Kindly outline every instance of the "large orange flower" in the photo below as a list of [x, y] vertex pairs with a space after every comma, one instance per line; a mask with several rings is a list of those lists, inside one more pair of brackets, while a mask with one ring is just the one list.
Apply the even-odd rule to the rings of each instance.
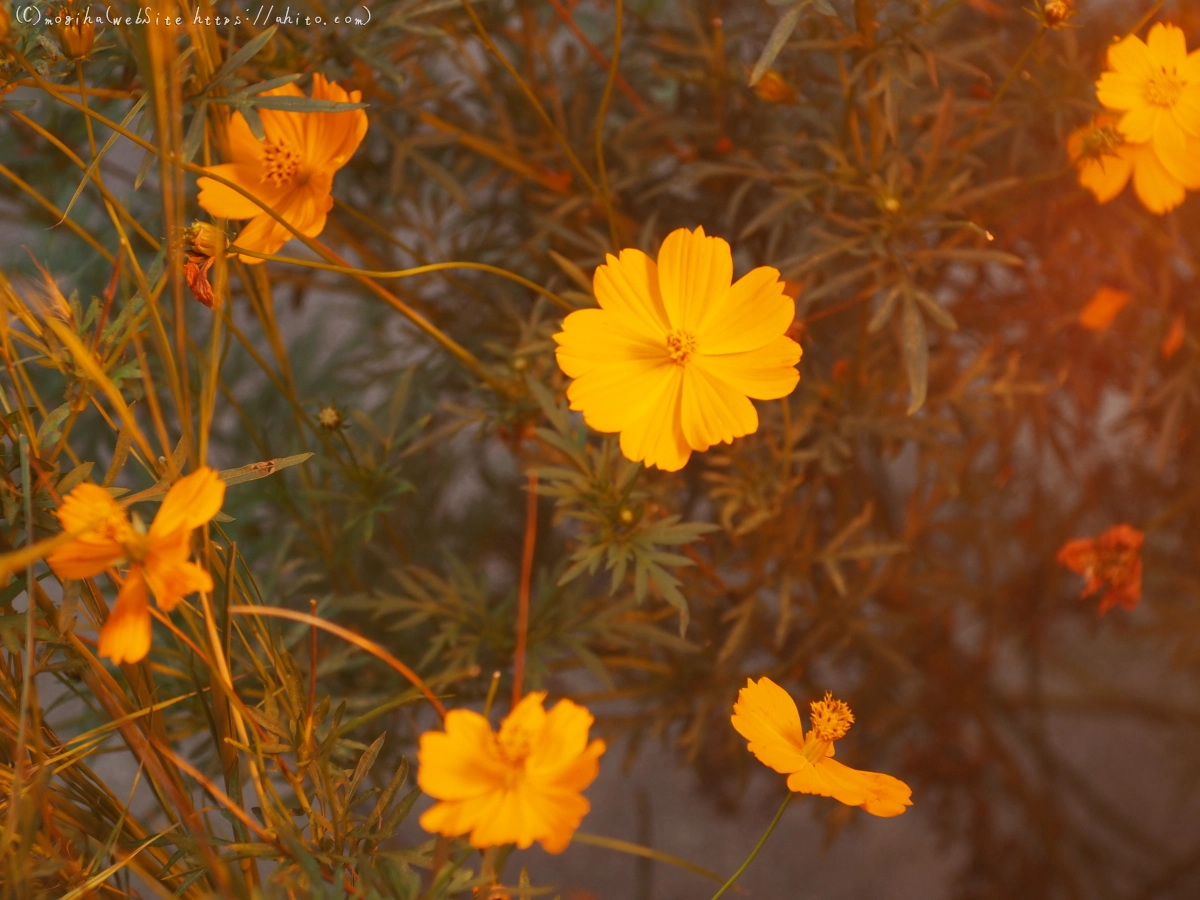
[[223, 501], [226, 486], [213, 469], [205, 467], [177, 481], [169, 490], [148, 531], [136, 517], [131, 521], [107, 491], [91, 483], [80, 484], [67, 495], [56, 514], [65, 531], [76, 536], [46, 557], [51, 569], [62, 579], [90, 578], [123, 561], [129, 565], [115, 605], [99, 635], [99, 653], [116, 663], [140, 661], [150, 651], [151, 635], [148, 590], [163, 610], [170, 612], [184, 596], [198, 591], [209, 592], [214, 586], [209, 572], [189, 561], [192, 531], [217, 515]]
[[513, 843], [525, 850], [536, 840], [551, 854], [563, 851], [591, 806], [581, 793], [596, 777], [605, 744], [602, 740], [587, 741], [593, 718], [585, 708], [563, 699], [548, 712], [543, 707], [545, 692], [534, 692], [523, 698], [502, 723], [497, 734], [484, 716], [469, 710], [453, 710], [446, 715], [444, 731], [430, 731], [420, 735], [418, 784], [424, 792], [441, 801], [422, 815], [419, 823], [428, 831], [451, 837], [470, 833], [470, 843], [479, 849]]
[[740, 692], [731, 719], [734, 728], [749, 741], [748, 749], [765, 765], [782, 774], [788, 774], [787, 786], [793, 792], [832, 797], [849, 806], [857, 806], [876, 816], [891, 817], [902, 814], [911, 803], [911, 788], [891, 775], [853, 769], [833, 760], [834, 742], [845, 735], [854, 719], [848, 705], [827, 693], [824, 699], [810, 703], [812, 728], [806, 735], [795, 702], [786, 691], [766, 676], [756, 682], [750, 680]]
[[1118, 127], [1133, 144], [1150, 143], [1160, 159], [1169, 167], [1187, 167], [1188, 137], [1200, 138], [1200, 51], [1187, 52], [1185, 33], [1174, 25], [1158, 23], [1151, 29], [1145, 42], [1133, 34], [1108, 49], [1109, 71], [1103, 74], [1097, 84], [1097, 98], [1108, 108], [1123, 112]]
[[656, 261], [637, 249], [626, 249], [595, 270], [594, 289], [600, 308], [579, 310], [567, 316], [555, 337], [559, 367], [574, 380], [567, 392], [571, 409], [581, 411], [587, 424], [599, 432], [620, 432], [620, 448], [627, 458], [671, 472], [683, 468], [691, 454], [757, 431], [759, 418], [751, 399], [767, 400], [787, 397], [798, 383], [801, 346], [785, 335], [795, 318], [795, 306], [775, 268], [758, 267], [732, 283], [733, 261], [729, 243], [696, 230], [680, 229], [666, 236]]
[[[241, 113], [233, 114], [229, 127], [230, 163], [210, 167], [208, 171], [240, 186], [275, 211], [301, 233], [312, 238], [322, 233], [332, 201], [331, 191], [334, 174], [349, 161], [366, 134], [368, 123], [364, 110], [307, 113], [262, 109], [260, 113], [266, 140], [257, 141]], [[214, 217], [251, 220], [236, 239], [237, 246], [271, 255], [291, 239], [293, 234], [251, 200], [210, 178], [198, 178], [200, 205]], [[357, 103], [362, 99], [359, 91], [349, 92], [317, 73], [313, 78], [312, 99]], [[263, 93], [263, 97], [304, 97], [303, 93], [293, 84]], [[245, 263], [259, 263], [259, 259], [241, 256]]]

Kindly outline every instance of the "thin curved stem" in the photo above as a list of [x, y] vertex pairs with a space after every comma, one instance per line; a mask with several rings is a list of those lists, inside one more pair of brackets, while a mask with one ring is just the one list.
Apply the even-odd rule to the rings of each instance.
[[795, 794], [790, 791], [766, 831], [760, 839], [747, 858], [737, 870], [719, 890], [711, 900], [717, 900], [727, 892], [750, 865], [760, 851], [779, 822]]
[[286, 608], [236, 605], [229, 607], [228, 614], [235, 615], [266, 616], [288, 619], [325, 630], [341, 638], [375, 656], [390, 666], [404, 677], [423, 694], [426, 699], [444, 720], [446, 713], [445, 707], [424, 681], [410, 668], [378, 644], [334, 623]]
[[528, 634], [530, 596], [533, 560], [537, 533], [538, 476], [536, 470], [530, 469], [527, 476], [527, 493], [526, 526], [524, 537], [518, 600], [518, 613], [512, 697], [512, 708], [516, 707], [522, 698]]
[[230, 244], [227, 253], [280, 263], [377, 279], [401, 279], [434, 272], [457, 269], [470, 269], [491, 273], [510, 280], [546, 297], [566, 311], [576, 311], [576, 307], [557, 294], [523, 277], [502, 268], [483, 263], [460, 261], [432, 263], [400, 270], [372, 270], [258, 252]]

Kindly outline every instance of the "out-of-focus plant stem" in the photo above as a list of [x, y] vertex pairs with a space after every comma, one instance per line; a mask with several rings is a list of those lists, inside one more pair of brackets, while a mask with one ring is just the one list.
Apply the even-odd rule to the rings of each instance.
[[522, 698], [527, 648], [530, 598], [533, 560], [537, 534], [538, 474], [531, 468], [527, 474], [526, 521], [519, 583], [512, 697], [512, 708], [516, 707]]

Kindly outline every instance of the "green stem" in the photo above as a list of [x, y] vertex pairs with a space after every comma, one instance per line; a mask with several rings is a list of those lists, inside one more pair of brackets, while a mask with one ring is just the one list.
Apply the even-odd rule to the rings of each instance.
[[737, 870], [715, 894], [711, 900], [717, 900], [726, 893], [749, 866], [760, 851], [779, 822], [792, 799], [795, 795], [790, 791], [766, 831], [760, 839], [747, 858]]

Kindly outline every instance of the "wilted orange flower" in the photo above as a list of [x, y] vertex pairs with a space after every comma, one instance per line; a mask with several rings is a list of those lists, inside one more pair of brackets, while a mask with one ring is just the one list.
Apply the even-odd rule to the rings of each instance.
[[1108, 286], [1101, 286], [1081, 310], [1078, 317], [1079, 324], [1089, 330], [1100, 332], [1107, 330], [1120, 312], [1132, 299], [1131, 293]]
[[129, 567], [114, 606], [99, 634], [99, 654], [118, 663], [136, 663], [147, 655], [152, 637], [147, 590], [152, 592], [159, 607], [169, 613], [185, 595], [214, 588], [210, 574], [189, 560], [192, 531], [211, 520], [220, 510], [226, 486], [213, 469], [205, 467], [180, 479], [170, 488], [148, 531], [135, 515], [131, 521], [107, 491], [91, 482], [78, 485], [65, 497], [56, 514], [64, 530], [77, 536], [46, 557], [51, 568], [60, 578], [79, 579], [92, 577], [124, 561]]
[[1085, 577], [1086, 583], [1080, 597], [1087, 597], [1107, 586], [1107, 591], [1101, 599], [1097, 611], [1101, 616], [1118, 603], [1126, 609], [1133, 609], [1141, 599], [1143, 568], [1141, 550], [1144, 540], [1143, 532], [1127, 524], [1120, 524], [1110, 528], [1096, 538], [1083, 538], [1070, 540], [1058, 551], [1057, 558], [1059, 564]]
[[[1161, 215], [1180, 205], [1185, 199], [1187, 189], [1200, 189], [1200, 167], [1190, 167], [1173, 172], [1168, 169], [1149, 143], [1135, 144], [1126, 140], [1116, 127], [1112, 116], [1098, 116], [1091, 125], [1074, 131], [1068, 141], [1068, 154], [1077, 171], [1080, 184], [1091, 191], [1100, 203], [1107, 203], [1119, 196], [1132, 178], [1136, 196], [1149, 211]], [[1189, 139], [1197, 153], [1200, 159], [1200, 139]], [[1187, 179], [1181, 179], [1180, 174], [1187, 175]]]
[[[323, 231], [327, 214], [333, 203], [331, 192], [334, 174], [349, 161], [366, 134], [368, 123], [364, 110], [305, 113], [259, 109], [266, 140], [257, 141], [241, 113], [234, 113], [229, 122], [230, 163], [210, 167], [207, 171], [233, 182], [268, 205], [306, 237], [315, 237]], [[293, 235], [251, 200], [208, 177], [199, 178], [199, 204], [215, 218], [252, 219], [235, 240], [241, 248], [272, 255]], [[357, 103], [362, 99], [359, 91], [348, 92], [318, 73], [313, 76], [312, 99]], [[293, 83], [261, 94], [266, 97], [304, 97], [303, 93]], [[242, 256], [242, 262], [253, 264], [263, 260]]]
[[1158, 23], [1151, 29], [1145, 42], [1133, 34], [1108, 49], [1109, 70], [1097, 82], [1097, 97], [1108, 108], [1123, 112], [1118, 126], [1129, 141], [1135, 144], [1150, 143], [1160, 159], [1172, 171], [1192, 168], [1198, 163], [1188, 159], [1188, 137], [1200, 138], [1200, 50], [1188, 55], [1184, 31], [1173, 25]]
[[795, 316], [795, 301], [786, 295], [776, 268], [758, 267], [731, 285], [734, 264], [728, 243], [698, 230], [676, 229], [664, 240], [657, 263], [638, 249], [626, 249], [595, 270], [594, 291], [601, 308], [571, 312], [556, 337], [559, 367], [574, 380], [567, 392], [572, 410], [581, 411], [587, 424], [599, 432], [620, 432], [620, 448], [627, 458], [673, 472], [683, 467], [692, 453], [757, 431], [759, 417], [749, 398], [764, 400], [788, 396], [797, 384], [801, 347], [785, 335]]
[[796, 704], [786, 691], [766, 676], [756, 683], [751, 679], [740, 692], [731, 719], [734, 728], [749, 741], [748, 749], [763, 763], [777, 772], [788, 775], [787, 786], [793, 792], [832, 797], [849, 806], [857, 806], [876, 816], [890, 817], [902, 814], [911, 803], [911, 789], [905, 783], [890, 775], [853, 769], [833, 760], [835, 742], [846, 734], [854, 718], [848, 706], [827, 693], [824, 699], [810, 703], [812, 729], [805, 734]]
[[186, 252], [184, 267], [185, 278], [194, 297], [204, 305], [211, 309], [214, 303], [214, 294], [208, 276], [215, 262], [216, 255], [224, 251], [225, 243], [225, 235], [211, 223], [195, 222], [184, 231], [184, 241]]
[[599, 758], [606, 748], [603, 740], [587, 741], [593, 717], [585, 708], [563, 699], [548, 712], [543, 709], [544, 691], [525, 695], [494, 733], [486, 717], [470, 710], [452, 710], [445, 716], [445, 731], [430, 731], [420, 735], [418, 783], [422, 791], [440, 801], [421, 816], [420, 824], [427, 830], [450, 838], [470, 833], [470, 845], [480, 848], [514, 844], [525, 850], [536, 840], [551, 854], [563, 851], [591, 806], [582, 793], [598, 774]]

